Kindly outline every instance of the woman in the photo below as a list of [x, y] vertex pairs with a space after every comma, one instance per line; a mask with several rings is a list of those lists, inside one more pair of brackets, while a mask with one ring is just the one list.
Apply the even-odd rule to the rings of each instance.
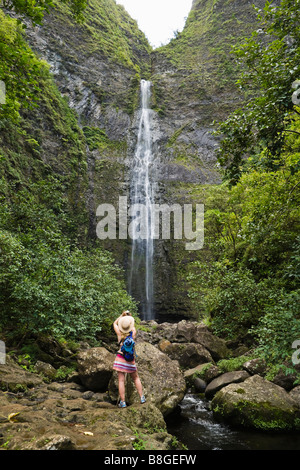
[[131, 315], [129, 311], [124, 311], [120, 317], [116, 319], [113, 325], [115, 331], [117, 335], [118, 341], [120, 347], [113, 365], [113, 369], [118, 372], [118, 379], [120, 400], [119, 407], [126, 407], [125, 396], [125, 381], [126, 373], [130, 373], [141, 399], [141, 403], [145, 403], [145, 398], [143, 394], [142, 385], [139, 377], [137, 372], [137, 368], [134, 359], [130, 362], [126, 360], [121, 350], [122, 345], [126, 337], [132, 332], [132, 337], [135, 341], [136, 335], [136, 330], [134, 324], [134, 319]]

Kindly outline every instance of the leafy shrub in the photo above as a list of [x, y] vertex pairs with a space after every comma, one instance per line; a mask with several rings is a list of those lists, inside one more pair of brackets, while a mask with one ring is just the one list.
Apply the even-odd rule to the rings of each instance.
[[75, 238], [71, 237], [75, 220], [61, 196], [62, 187], [56, 179], [50, 178], [46, 181], [41, 181], [37, 184], [31, 183], [11, 197], [11, 204], [3, 203], [0, 212], [1, 217], [0, 224], [0, 324], [6, 328], [35, 333], [43, 332], [70, 338], [94, 337], [97, 332], [106, 328], [125, 307], [135, 312], [135, 305], [125, 289], [123, 274], [120, 268], [116, 266], [112, 255], [99, 247], [80, 246]]
[[121, 279], [119, 269], [114, 265], [112, 257], [107, 253], [100, 249], [85, 251], [65, 245], [58, 246], [55, 250], [44, 241], [40, 242], [36, 241], [35, 246], [26, 247], [18, 236], [2, 230], [0, 236], [1, 261], [0, 296], [1, 315], [0, 322], [5, 326], [29, 332], [47, 332], [57, 335], [75, 338], [93, 336], [104, 327], [104, 323], [111, 322], [126, 307], [134, 310], [133, 304], [126, 292]]
[[299, 312], [300, 294], [300, 290], [289, 293], [284, 293], [279, 301], [271, 307], [267, 308], [264, 315], [260, 320], [257, 326], [253, 327], [253, 331], [258, 339], [259, 345], [256, 351], [271, 364], [280, 364], [287, 359], [291, 364], [291, 359], [293, 352], [292, 345], [295, 340], [300, 340], [300, 316]]
[[236, 271], [225, 266], [218, 262], [209, 266], [199, 265], [198, 274], [192, 276], [194, 283], [194, 287], [191, 291], [191, 295], [199, 305], [199, 310], [210, 319], [212, 327], [217, 334], [228, 339], [233, 339], [247, 334], [250, 327], [257, 323], [263, 313], [265, 304], [270, 300], [264, 284], [257, 284], [251, 271], [241, 268]]

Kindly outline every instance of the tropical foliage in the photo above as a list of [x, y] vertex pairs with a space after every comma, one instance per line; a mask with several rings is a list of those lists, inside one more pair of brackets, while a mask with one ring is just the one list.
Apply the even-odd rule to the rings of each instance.
[[299, 288], [300, 272], [299, 254], [300, 244], [300, 190], [299, 176], [300, 164], [300, 108], [292, 97], [293, 92], [292, 83], [300, 77], [299, 60], [300, 51], [299, 18], [299, 1], [283, 0], [277, 8], [268, 1], [263, 12], [259, 12], [260, 28], [244, 43], [234, 47], [239, 59], [243, 61], [244, 71], [238, 83], [245, 90], [245, 106], [233, 112], [225, 122], [220, 123], [219, 132], [223, 137], [221, 142], [219, 160], [224, 171], [224, 183], [219, 188], [209, 188], [206, 204], [206, 241], [210, 255], [194, 263], [189, 276], [193, 286], [190, 294], [202, 314], [218, 334], [232, 340], [239, 338], [248, 339], [250, 345], [256, 344], [258, 352], [275, 364], [292, 358], [292, 342], [300, 338]]
[[[126, 291], [123, 272], [109, 253], [96, 244], [90, 245], [87, 236], [88, 216], [85, 202], [87, 158], [86, 152], [87, 139], [78, 124], [76, 116], [56, 88], [46, 63], [37, 58], [24, 39], [20, 22], [0, 12], [0, 79], [6, 83], [6, 102], [0, 105], [0, 265], [0, 326], [7, 334], [20, 335], [25, 338], [34, 333], [44, 333], [78, 339], [86, 337], [93, 338], [100, 332], [111, 327], [112, 321], [125, 307], [136, 313], [136, 306]], [[44, 155], [43, 147], [52, 132], [59, 143], [54, 155]], [[106, 136], [99, 133], [99, 142], [108, 145]], [[36, 1], [31, 7], [37, 8], [42, 6]], [[25, 8], [24, 15], [32, 16]], [[37, 121], [43, 125], [36, 127]], [[37, 10], [31, 14], [39, 14]]]

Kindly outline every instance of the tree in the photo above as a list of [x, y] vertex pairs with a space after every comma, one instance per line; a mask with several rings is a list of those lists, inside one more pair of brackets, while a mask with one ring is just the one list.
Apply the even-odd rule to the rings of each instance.
[[62, 199], [62, 187], [58, 180], [50, 177], [28, 185], [28, 189], [24, 187], [9, 198], [0, 197], [0, 327], [17, 334], [21, 332], [25, 335], [44, 333], [76, 339], [86, 337], [93, 338], [98, 331], [109, 330], [113, 321], [125, 307], [136, 315], [136, 305], [126, 291], [122, 270], [116, 265], [111, 254], [100, 247], [90, 248], [79, 248], [69, 236], [66, 227], [74, 222], [72, 217]]
[[219, 124], [217, 134], [223, 136], [218, 156], [219, 162], [225, 169], [225, 177], [233, 184], [237, 183], [250, 155], [252, 158], [252, 164], [255, 164], [255, 156], [261, 156], [263, 150], [265, 157], [263, 162], [266, 170], [275, 170], [281, 165], [280, 156], [286, 148], [287, 135], [291, 133], [300, 135], [299, 127], [295, 126], [296, 120], [300, 113], [298, 100], [292, 98], [300, 76], [300, 0], [282, 0], [278, 7], [273, 5], [274, 2], [267, 2], [263, 11], [258, 11], [259, 27], [244, 44], [235, 46], [233, 50], [243, 67], [243, 73], [237, 83], [245, 92], [245, 105], [231, 114], [225, 122]]

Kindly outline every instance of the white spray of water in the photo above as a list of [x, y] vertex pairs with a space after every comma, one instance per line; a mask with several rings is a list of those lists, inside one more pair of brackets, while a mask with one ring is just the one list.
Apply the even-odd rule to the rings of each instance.
[[150, 172], [153, 161], [151, 125], [151, 113], [150, 104], [151, 90], [151, 82], [142, 79], [141, 84], [141, 105], [137, 145], [132, 164], [131, 173], [130, 199], [131, 205], [142, 204], [141, 210], [146, 210], [146, 217], [142, 218], [146, 226], [142, 228], [146, 235], [145, 239], [138, 237], [142, 227], [137, 224], [132, 243], [131, 260], [131, 267], [129, 277], [129, 289], [131, 294], [136, 297], [140, 301], [141, 305], [142, 314], [145, 320], [153, 319], [153, 255], [154, 249], [152, 233], [151, 206], [154, 202], [154, 184], [151, 180]]

